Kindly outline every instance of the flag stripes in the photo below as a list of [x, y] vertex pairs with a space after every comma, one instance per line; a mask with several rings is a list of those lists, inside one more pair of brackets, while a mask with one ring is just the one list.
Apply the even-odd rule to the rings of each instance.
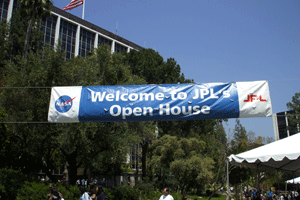
[[79, 6], [82, 5], [84, 0], [72, 0], [67, 6], [62, 9], [65, 10], [70, 10]]

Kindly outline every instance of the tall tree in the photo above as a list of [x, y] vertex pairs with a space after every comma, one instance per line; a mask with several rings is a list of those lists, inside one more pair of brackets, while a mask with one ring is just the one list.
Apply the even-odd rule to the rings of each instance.
[[[244, 152], [260, 146], [264, 144], [265, 140], [265, 138], [260, 136], [256, 137], [254, 132], [251, 131], [247, 132], [245, 128], [242, 124], [241, 124], [239, 119], [236, 119], [236, 122], [234, 131], [233, 140], [231, 140], [231, 146], [230, 144], [229, 154], [236, 154]], [[236, 192], [239, 184], [243, 184], [248, 185], [250, 184], [251, 180], [251, 177], [258, 177], [255, 171], [255, 170], [249, 168], [239, 167], [231, 167], [230, 171], [230, 175], [229, 179], [231, 184], [233, 184], [235, 187]], [[236, 193], [236, 198], [238, 197], [238, 193]], [[254, 183], [253, 186], [256, 186], [254, 181], [252, 181]]]
[[[134, 75], [144, 78], [147, 84], [169, 84], [188, 83], [192, 83], [194, 80], [185, 79], [184, 75], [181, 71], [180, 65], [176, 62], [174, 58], [168, 58], [167, 61], [164, 61], [163, 57], [157, 52], [152, 49], [143, 49], [140, 51], [130, 51], [129, 53], [125, 53], [125, 61], [128, 65]], [[213, 131], [215, 123], [215, 120], [191, 120], [187, 121], [158, 121], [157, 124], [160, 136], [167, 134], [180, 137], [190, 137], [197, 136], [208, 133]], [[142, 144], [143, 150], [142, 154], [143, 166], [142, 170], [144, 175], [146, 170], [145, 168], [145, 160], [144, 155], [146, 155], [145, 151], [148, 149], [148, 144], [147, 140], [143, 140]]]
[[299, 132], [300, 116], [300, 92], [298, 93], [294, 93], [296, 94], [292, 97], [292, 101], [287, 103], [287, 108], [293, 113], [289, 114], [288, 115], [289, 121], [290, 123], [288, 128], [291, 132], [292, 131], [296, 133]]
[[[157, 52], [152, 49], [143, 49], [139, 51], [132, 50], [128, 53], [124, 53], [124, 61], [129, 67], [133, 75], [141, 77], [145, 80], [147, 84], [159, 84], [184, 82], [186, 81], [183, 74], [182, 75], [180, 67], [177, 63], [173, 58], [168, 59], [166, 63], [162, 56]], [[139, 143], [142, 148], [142, 171], [143, 179], [146, 175], [146, 160], [146, 156], [148, 149], [149, 144], [154, 137], [155, 131], [155, 126], [159, 124], [153, 125], [153, 122], [143, 122], [142, 124], [136, 126], [139, 130], [141, 138]]]
[[[31, 51], [26, 58], [20, 57], [13, 62], [8, 62], [5, 66], [5, 86], [16, 89], [3, 91], [1, 95], [1, 104], [9, 116], [5, 119], [11, 122], [18, 122], [9, 126], [10, 134], [10, 140], [15, 142], [9, 144], [14, 144], [12, 155], [11, 166], [24, 170], [33, 171], [43, 168], [49, 177], [52, 178], [48, 170], [59, 168], [67, 161], [69, 165], [69, 175], [71, 183], [75, 184], [78, 167], [86, 167], [99, 166], [94, 163], [100, 160], [108, 166], [114, 166], [113, 174], [120, 173], [120, 166], [128, 152], [126, 144], [133, 136], [131, 133], [127, 123], [107, 123], [61, 124], [50, 124], [44, 123], [47, 119], [47, 108], [49, 104], [50, 86], [102, 85], [127, 84], [141, 84], [145, 81], [136, 76], [132, 76], [130, 71], [126, 66], [122, 64], [122, 54], [111, 54], [109, 48], [105, 46], [101, 46], [92, 56], [86, 59], [80, 58], [76, 58], [65, 62], [64, 58], [65, 54], [59, 51], [55, 52], [49, 48], [40, 49], [36, 53]], [[107, 156], [100, 156], [101, 153]]]
[[125, 58], [126, 62], [129, 66], [133, 74], [144, 78], [147, 84], [157, 84], [178, 83], [182, 83], [191, 82], [191, 80], [186, 80], [184, 76], [181, 72], [181, 68], [173, 58], [170, 58], [165, 62], [162, 56], [157, 52], [152, 49], [142, 49], [141, 51], [137, 51], [133, 50], [126, 54]]
[[50, 12], [53, 5], [51, 1], [49, 0], [18, 0], [21, 15], [23, 18], [28, 20], [28, 22], [26, 32], [26, 39], [24, 45], [24, 49], [23, 53], [24, 57], [27, 57], [27, 52], [30, 40], [32, 27], [36, 22], [40, 22], [41, 20], [45, 20], [49, 15], [50, 17]]
[[234, 131], [233, 140], [231, 142], [232, 150], [234, 150], [237, 152], [231, 152], [234, 153], [239, 153], [247, 150], [248, 146], [248, 137], [246, 129], [242, 125], [240, 122], [240, 121], [237, 117]]
[[183, 138], [179, 139], [175, 136], [165, 135], [158, 140], [154, 141], [151, 147], [154, 151], [153, 152], [153, 159], [151, 160], [151, 164], [156, 173], [158, 177], [158, 183], [162, 188], [168, 186], [178, 187], [180, 190], [182, 195], [182, 199], [185, 199], [186, 192], [191, 188], [198, 188], [209, 182], [213, 178], [213, 174], [212, 170], [214, 162], [210, 157], [204, 156], [204, 151], [205, 149], [204, 142], [199, 140], [195, 138]]

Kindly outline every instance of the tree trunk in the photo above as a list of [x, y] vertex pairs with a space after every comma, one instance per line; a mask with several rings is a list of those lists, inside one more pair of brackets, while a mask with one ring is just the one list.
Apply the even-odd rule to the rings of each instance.
[[69, 177], [68, 168], [68, 164], [69, 163], [65, 162], [64, 167], [63, 178], [63, 182], [65, 185], [69, 185]]
[[77, 170], [79, 166], [78, 167], [76, 159], [77, 155], [77, 151], [75, 151], [73, 152], [66, 157], [67, 162], [69, 166], [68, 167], [68, 172], [69, 182], [71, 185], [75, 185], [77, 180]]
[[135, 163], [136, 161], [136, 165], [135, 180], [135, 185], [136, 185], [138, 181], [139, 169], [139, 161], [138, 163], [139, 159], [138, 152], [138, 146], [139, 146], [137, 143], [135, 151], [136, 158]]
[[28, 27], [27, 26], [27, 31], [26, 38], [24, 46], [24, 58], [28, 57], [27, 56], [28, 45], [29, 43], [30, 35], [32, 27], [33, 20], [35, 15], [36, 9], [36, 3], [34, 3], [34, 5], [31, 11], [31, 14]]
[[147, 175], [146, 169], [147, 163], [146, 164], [147, 159], [146, 155], [148, 150], [148, 145], [150, 145], [146, 142], [142, 144], [142, 177], [143, 181], [144, 179]]

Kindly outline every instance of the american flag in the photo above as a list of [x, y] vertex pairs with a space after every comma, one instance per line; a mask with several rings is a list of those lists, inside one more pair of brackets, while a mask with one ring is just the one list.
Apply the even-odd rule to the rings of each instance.
[[79, 6], [82, 5], [84, 0], [72, 0], [67, 6], [62, 9], [65, 10], [70, 10]]

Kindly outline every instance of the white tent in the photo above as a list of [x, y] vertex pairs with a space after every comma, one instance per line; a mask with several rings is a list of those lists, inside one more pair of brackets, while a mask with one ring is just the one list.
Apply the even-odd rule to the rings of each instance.
[[293, 172], [296, 175], [300, 175], [300, 133], [291, 136], [274, 142], [236, 155], [232, 155], [227, 158], [231, 164], [252, 167], [267, 168], [271, 168], [281, 170], [285, 170]]
[[300, 182], [300, 177], [299, 177], [286, 181], [286, 183], [295, 184], [299, 184]]
[[[236, 165], [252, 167], [259, 168], [269, 168], [279, 170], [284, 170], [293, 172], [295, 176], [300, 176], [300, 133], [296, 134], [291, 136], [274, 142], [236, 155], [232, 155], [228, 157], [228, 160], [231, 164]], [[227, 161], [227, 186], [229, 187], [228, 165]]]

